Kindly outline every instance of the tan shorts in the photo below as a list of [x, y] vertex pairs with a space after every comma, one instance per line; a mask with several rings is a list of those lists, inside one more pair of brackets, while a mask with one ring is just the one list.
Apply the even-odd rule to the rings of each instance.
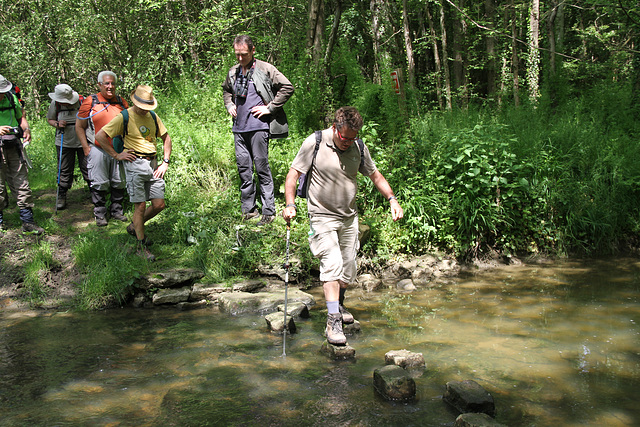
[[163, 179], [153, 177], [153, 173], [157, 166], [157, 161], [138, 158], [132, 162], [128, 161], [124, 162], [124, 166], [126, 178], [126, 186], [131, 203], [139, 203], [148, 201], [154, 199], [164, 199], [165, 183]]
[[340, 280], [345, 283], [350, 284], [355, 282], [357, 270], [356, 257], [359, 248], [358, 229], [358, 220], [357, 215], [344, 220], [318, 216], [312, 217], [310, 223], [313, 234], [309, 238], [309, 243], [312, 254], [320, 260], [320, 280], [324, 282]]

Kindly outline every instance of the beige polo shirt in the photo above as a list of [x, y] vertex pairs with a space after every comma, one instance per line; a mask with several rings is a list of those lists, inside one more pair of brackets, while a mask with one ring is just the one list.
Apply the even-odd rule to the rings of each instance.
[[[332, 127], [322, 131], [322, 140], [315, 161], [309, 185], [307, 203], [310, 216], [326, 216], [338, 218], [349, 218], [356, 214], [357, 175], [358, 171], [367, 176], [372, 175], [377, 169], [365, 144], [364, 151], [364, 160], [361, 168], [360, 165], [361, 157], [358, 143], [354, 142], [345, 152], [340, 152], [335, 146], [332, 139], [333, 131]], [[301, 173], [307, 173], [311, 165], [316, 141], [315, 142], [315, 133], [305, 139], [291, 166]]]

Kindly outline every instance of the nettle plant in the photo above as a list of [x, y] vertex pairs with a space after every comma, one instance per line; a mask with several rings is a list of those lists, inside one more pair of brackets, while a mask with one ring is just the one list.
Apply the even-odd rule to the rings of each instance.
[[497, 250], [503, 252], [513, 252], [522, 244], [521, 239], [528, 234], [529, 224], [522, 219], [532, 216], [526, 213], [531, 203], [530, 188], [530, 178], [533, 174], [532, 165], [518, 158], [512, 151], [512, 145], [517, 143], [515, 137], [507, 132], [506, 126], [493, 124], [491, 126], [477, 125], [473, 128], [459, 130], [452, 134], [444, 135], [440, 145], [439, 161], [435, 164], [438, 187], [446, 196], [448, 202], [444, 221], [441, 225], [441, 233], [455, 252], [468, 258], [477, 257], [482, 250]]

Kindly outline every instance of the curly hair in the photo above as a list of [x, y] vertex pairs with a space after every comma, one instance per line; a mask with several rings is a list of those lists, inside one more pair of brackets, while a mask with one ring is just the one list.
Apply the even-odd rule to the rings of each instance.
[[355, 107], [350, 106], [346, 106], [338, 109], [335, 114], [334, 124], [338, 130], [342, 130], [345, 127], [355, 131], [359, 131], [363, 125], [363, 121], [362, 117], [359, 112]]

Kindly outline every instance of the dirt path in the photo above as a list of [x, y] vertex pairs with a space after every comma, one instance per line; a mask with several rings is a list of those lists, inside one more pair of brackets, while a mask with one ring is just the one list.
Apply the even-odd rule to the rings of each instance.
[[[93, 227], [93, 207], [86, 189], [77, 186], [68, 192], [67, 209], [55, 212], [56, 192], [51, 190], [34, 192], [36, 217], [39, 223], [46, 230], [44, 236], [26, 235], [22, 233], [15, 198], [11, 196], [10, 206], [3, 213], [10, 230], [0, 233], [0, 309], [5, 310], [15, 309], [20, 310], [34, 308], [29, 299], [29, 291], [25, 285], [25, 264], [32, 259], [31, 252], [37, 247], [39, 242], [46, 242], [50, 247], [54, 261], [48, 270], [40, 272], [40, 285], [47, 295], [42, 303], [37, 306], [43, 308], [56, 308], [73, 299], [83, 278], [77, 269], [72, 254], [72, 240], [75, 235], [85, 232], [88, 227]], [[60, 233], [51, 233], [52, 229], [60, 230]], [[52, 222], [58, 225], [53, 226]]]

